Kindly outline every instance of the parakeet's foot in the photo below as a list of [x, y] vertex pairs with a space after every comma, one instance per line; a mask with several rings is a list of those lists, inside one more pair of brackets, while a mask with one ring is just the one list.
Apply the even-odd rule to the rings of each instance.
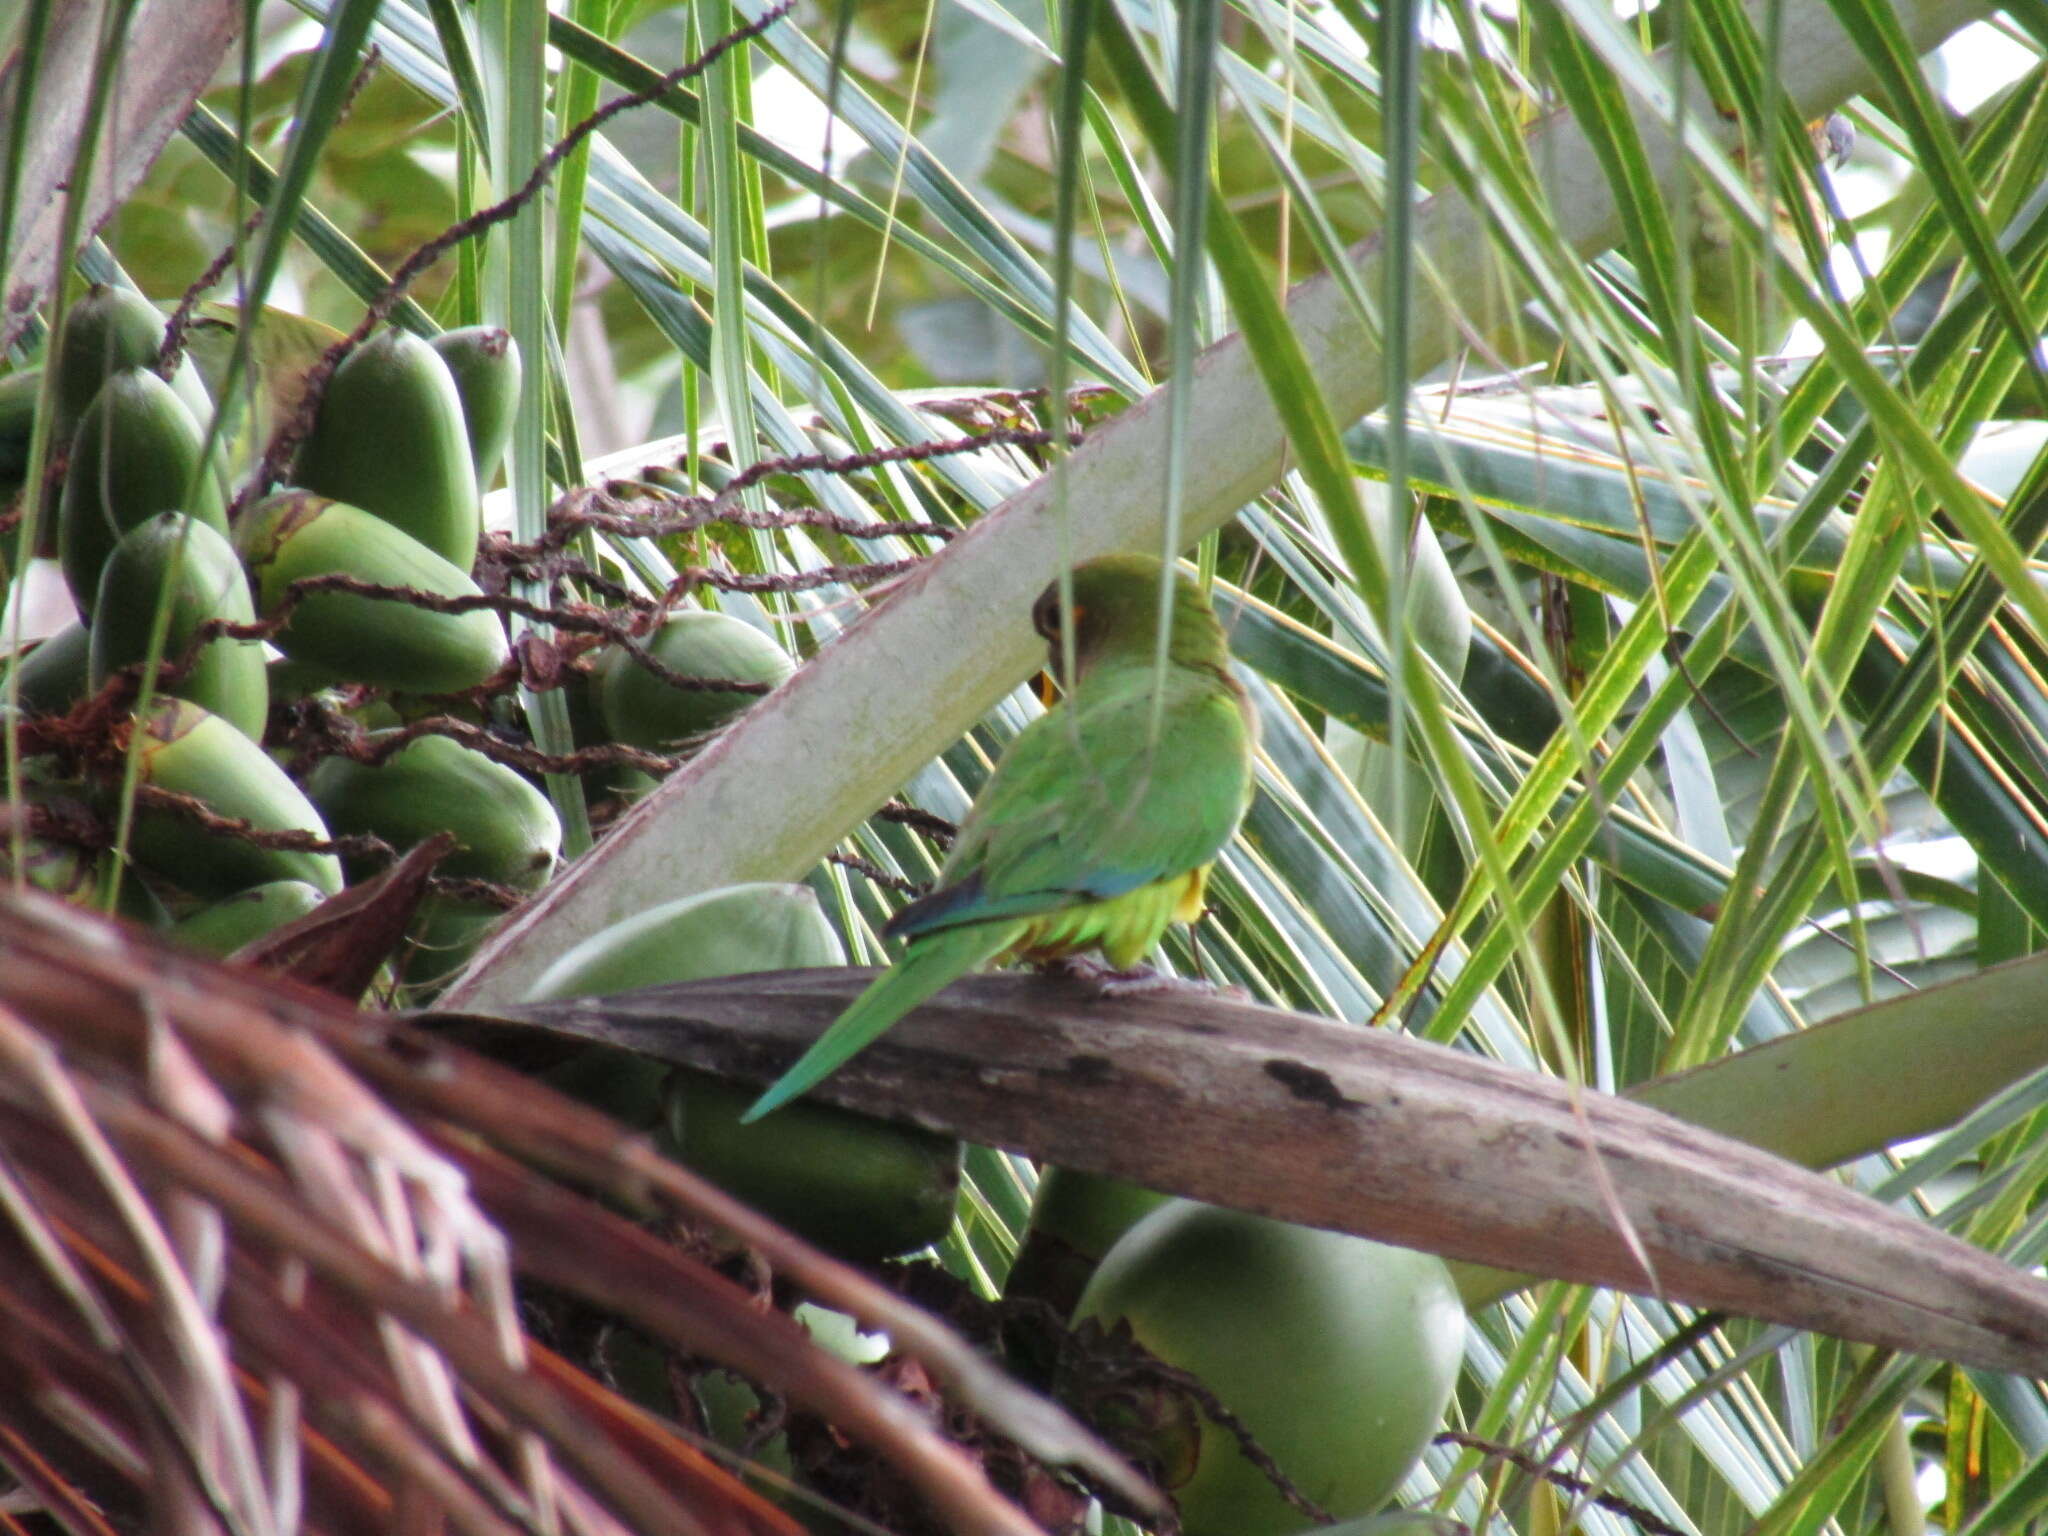
[[1173, 976], [1144, 964], [1127, 969], [1118, 969], [1091, 955], [1074, 954], [1047, 962], [1043, 966], [1049, 973], [1066, 976], [1088, 985], [1100, 995], [1108, 997], [1143, 995], [1177, 991], [1190, 991], [1213, 995], [1226, 990], [1204, 979]]
[[1168, 979], [1148, 965], [1142, 964], [1128, 970], [1119, 970], [1092, 954], [1072, 953], [1037, 962], [1037, 968], [1048, 975], [1070, 979], [1106, 993], [1112, 992], [1118, 984], [1129, 985], [1135, 983], [1139, 986]]

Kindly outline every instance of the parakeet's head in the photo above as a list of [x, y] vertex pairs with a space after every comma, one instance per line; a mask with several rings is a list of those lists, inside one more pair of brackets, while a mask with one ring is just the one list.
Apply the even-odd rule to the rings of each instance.
[[[1081, 674], [1106, 658], [1149, 658], [1153, 653], [1161, 594], [1161, 561], [1146, 555], [1117, 555], [1086, 562], [1074, 568], [1071, 579], [1076, 665]], [[1184, 665], [1223, 666], [1227, 656], [1227, 643], [1205, 593], [1196, 582], [1177, 572], [1171, 589], [1172, 623], [1168, 649], [1171, 660]], [[1037, 598], [1032, 615], [1035, 630], [1048, 641], [1052, 669], [1057, 673], [1061, 666], [1061, 582], [1055, 581]]]

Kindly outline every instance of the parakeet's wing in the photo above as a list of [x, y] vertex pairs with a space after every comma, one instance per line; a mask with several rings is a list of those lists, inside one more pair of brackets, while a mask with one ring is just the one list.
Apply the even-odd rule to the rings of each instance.
[[1160, 681], [1151, 667], [1134, 665], [1089, 680], [1092, 686], [1018, 735], [985, 787], [933, 894], [902, 909], [888, 927], [892, 936], [907, 937], [968, 925], [1014, 920], [1113, 897], [1209, 863], [1228, 841], [1241, 815], [1250, 785], [1250, 737], [1237, 696], [1215, 679], [1168, 669], [1164, 685], [1169, 692], [1154, 729], [1152, 691]]

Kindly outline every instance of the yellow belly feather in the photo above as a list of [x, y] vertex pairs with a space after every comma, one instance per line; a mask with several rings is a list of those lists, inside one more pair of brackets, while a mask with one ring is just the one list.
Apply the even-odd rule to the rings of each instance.
[[1203, 914], [1208, 864], [1197, 869], [1161, 879], [1110, 899], [1052, 912], [1026, 921], [1001, 959], [1043, 961], [1099, 948], [1110, 964], [1121, 971], [1136, 967], [1156, 946], [1172, 922], [1192, 923]]

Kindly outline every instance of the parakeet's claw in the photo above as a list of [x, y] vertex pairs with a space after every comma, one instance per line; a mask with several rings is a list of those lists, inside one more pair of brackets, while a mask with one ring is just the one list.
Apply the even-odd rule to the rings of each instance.
[[1105, 997], [1141, 996], [1195, 988], [1211, 990], [1207, 983], [1173, 976], [1142, 964], [1123, 971], [1105, 966], [1093, 983], [1099, 994]]
[[1045, 962], [1044, 969], [1053, 974], [1069, 977], [1087, 985], [1104, 997], [1134, 996], [1179, 991], [1189, 991], [1212, 995], [1231, 990], [1204, 979], [1174, 976], [1143, 963], [1127, 969], [1119, 969], [1091, 955], [1075, 954]]
[[1037, 962], [1037, 968], [1047, 975], [1076, 981], [1106, 994], [1111, 993], [1118, 984], [1142, 988], [1149, 984], [1170, 979], [1145, 963], [1122, 971], [1092, 953], [1069, 953]]

